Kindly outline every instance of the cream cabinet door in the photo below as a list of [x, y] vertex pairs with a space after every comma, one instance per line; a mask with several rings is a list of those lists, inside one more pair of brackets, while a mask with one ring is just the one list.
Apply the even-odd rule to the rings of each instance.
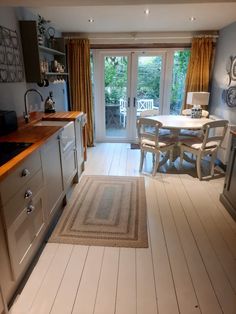
[[31, 260], [40, 244], [40, 241], [43, 235], [45, 229], [44, 206], [44, 199], [43, 190], [41, 190], [27, 205], [22, 211], [12, 224], [8, 227], [7, 232], [8, 243], [13, 269], [15, 279], [19, 278], [18, 277], [28, 264]]
[[45, 186], [46, 204], [45, 211], [46, 219], [49, 221], [53, 215], [57, 206], [63, 195], [63, 189], [62, 172], [61, 161], [60, 148], [58, 134], [54, 135], [43, 147], [42, 152], [42, 157], [43, 173], [45, 182]]
[[82, 117], [80, 117], [74, 122], [75, 124], [75, 128], [76, 146], [77, 161], [78, 171], [78, 175], [80, 176], [84, 169], [84, 155], [83, 140], [82, 129], [83, 131], [82, 121]]

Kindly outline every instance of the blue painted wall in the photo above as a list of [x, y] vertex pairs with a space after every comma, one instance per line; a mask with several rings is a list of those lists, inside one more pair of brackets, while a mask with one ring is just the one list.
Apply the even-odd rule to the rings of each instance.
[[[210, 113], [226, 119], [232, 124], [236, 124], [236, 107], [232, 108], [227, 106], [225, 100], [222, 96], [222, 94], [228, 87], [228, 80], [227, 69], [229, 62], [230, 56], [236, 56], [236, 22], [220, 30], [220, 31], [216, 49], [215, 62], [213, 70], [213, 76], [211, 92], [210, 105]], [[230, 86], [236, 86], [236, 81], [232, 81]]]

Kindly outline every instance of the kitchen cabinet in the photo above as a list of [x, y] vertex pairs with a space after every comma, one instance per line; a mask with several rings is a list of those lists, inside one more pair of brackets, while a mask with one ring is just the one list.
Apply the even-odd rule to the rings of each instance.
[[74, 122], [75, 133], [76, 149], [76, 157], [78, 172], [78, 177], [80, 177], [80, 176], [84, 170], [84, 154], [83, 135], [83, 125], [84, 121], [83, 120], [83, 116], [79, 116]]
[[38, 40], [37, 25], [37, 21], [20, 21], [20, 28], [22, 45], [26, 79], [27, 82], [43, 82], [43, 80], [47, 79], [52, 81], [56, 78], [61, 78], [66, 79], [68, 74], [66, 71], [66, 58], [64, 38], [54, 38], [53, 43], [53, 49], [46, 46], [39, 45]]
[[4, 304], [8, 301], [4, 298], [10, 295], [13, 285], [12, 272], [10, 264], [9, 253], [5, 236], [4, 227], [3, 222], [0, 215], [0, 312], [1, 314], [4, 308]]
[[75, 176], [77, 173], [76, 153], [75, 140], [74, 122], [68, 122], [63, 128], [60, 134], [60, 144], [61, 156], [62, 166], [63, 184], [65, 192], [66, 192], [68, 188], [73, 181]]
[[62, 171], [60, 149], [60, 132], [57, 132], [43, 145], [42, 150], [42, 162], [43, 172], [45, 184], [45, 195], [46, 199], [45, 212], [46, 220], [49, 222], [52, 218], [64, 196], [63, 191]]
[[223, 193], [220, 195], [220, 199], [226, 208], [230, 213], [235, 220], [236, 220], [236, 132], [234, 132], [236, 131], [232, 132], [232, 139], [230, 157], [229, 162], [227, 168], [225, 180]]
[[11, 269], [12, 271], [13, 280], [17, 281], [24, 272], [31, 261], [40, 244], [45, 228], [44, 205], [43, 177], [40, 151], [38, 150], [30, 155], [26, 160], [6, 177], [1, 183], [1, 197], [2, 207], [1, 211], [3, 216], [3, 220], [7, 242], [7, 247], [9, 251]]

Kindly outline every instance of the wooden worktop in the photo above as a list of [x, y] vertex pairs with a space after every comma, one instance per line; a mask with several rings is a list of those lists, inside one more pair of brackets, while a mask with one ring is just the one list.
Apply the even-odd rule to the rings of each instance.
[[33, 144], [6, 163], [0, 167], [0, 180], [2, 180], [9, 172], [15, 168], [27, 157], [36, 150], [42, 145], [56, 132], [62, 127], [58, 126], [36, 126], [29, 124], [24, 127], [20, 128], [16, 131], [9, 134], [5, 136], [1, 136], [0, 139], [1, 142], [22, 142], [33, 143]]
[[33, 143], [32, 145], [6, 163], [0, 167], [0, 181], [12, 170], [21, 162], [33, 152], [46, 142], [49, 137], [51, 136], [61, 128], [60, 126], [35, 126], [34, 124], [41, 120], [62, 121], [72, 121], [76, 120], [79, 116], [83, 115], [83, 112], [77, 111], [70, 111], [68, 112], [62, 112], [50, 113], [46, 114], [43, 112], [34, 112], [30, 113], [30, 123], [25, 123], [23, 117], [18, 119], [18, 130], [9, 134], [5, 136], [1, 136], [0, 139], [1, 142], [22, 142]]
[[47, 120], [64, 121], [72, 121], [76, 120], [79, 116], [83, 115], [83, 112], [77, 111], [70, 111], [66, 112], [60, 112], [45, 114], [44, 115], [42, 118], [43, 120]]

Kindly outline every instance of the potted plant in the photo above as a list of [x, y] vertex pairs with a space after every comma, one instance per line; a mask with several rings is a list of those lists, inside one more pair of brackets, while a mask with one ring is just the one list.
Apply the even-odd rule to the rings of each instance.
[[44, 45], [45, 39], [45, 35], [47, 27], [47, 24], [51, 22], [50, 21], [45, 19], [45, 18], [38, 14], [38, 21], [37, 25], [38, 29], [38, 41], [39, 45]]

